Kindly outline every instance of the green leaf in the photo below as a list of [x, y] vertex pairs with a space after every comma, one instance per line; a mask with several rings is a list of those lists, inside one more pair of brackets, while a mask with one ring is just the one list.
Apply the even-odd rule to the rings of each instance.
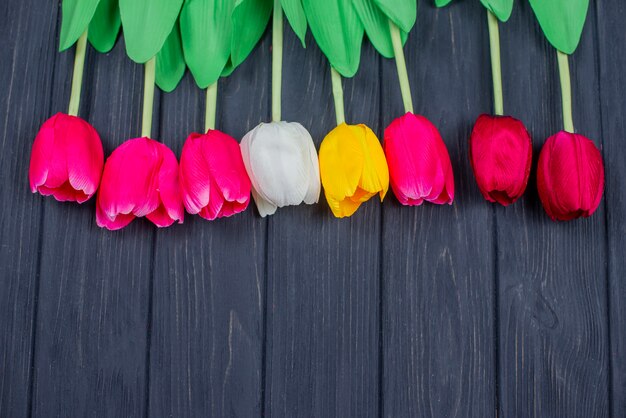
[[199, 87], [205, 88], [217, 81], [230, 57], [231, 51], [232, 27], [232, 13], [234, 4], [234, 0], [187, 0], [181, 10], [180, 23], [183, 49], [185, 59]]
[[100, 0], [63, 0], [62, 7], [62, 24], [60, 38], [60, 51], [63, 51], [71, 47], [85, 31], [93, 17]]
[[443, 7], [449, 4], [452, 0], [434, 0], [437, 7]]
[[109, 52], [114, 46], [118, 36], [121, 24], [118, 0], [101, 0], [89, 25], [89, 29], [88, 38], [93, 47], [98, 51], [102, 53]]
[[543, 31], [550, 43], [556, 48], [562, 52], [568, 54], [573, 53], [579, 44], [587, 13], [589, 0], [530, 0], [531, 5]]
[[329, 60], [331, 65], [344, 77], [352, 77], [358, 69], [360, 61], [360, 57], [364, 28], [352, 4], [352, 0], [302, 0], [305, 14], [313, 35], [320, 48]]
[[374, 2], [386, 16], [396, 24], [402, 32], [409, 33], [415, 24], [417, 15], [417, 0], [374, 0]]
[[173, 91], [179, 83], [185, 72], [186, 67], [183, 54], [180, 33], [178, 24], [176, 24], [167, 39], [161, 51], [157, 54], [156, 63], [156, 83], [162, 91], [169, 92]]
[[182, 5], [183, 0], [119, 0], [121, 18], [128, 57], [138, 63], [144, 63], [153, 57], [161, 50], [177, 19]]
[[235, 5], [232, 14], [232, 30], [231, 53], [231, 60], [234, 68], [240, 65], [247, 57], [251, 52], [263, 34], [268, 24], [271, 15], [273, 4], [272, 0], [235, 0]]
[[301, 0], [281, 0], [281, 4], [285, 14], [292, 28], [300, 40], [304, 48], [305, 46], [305, 39], [307, 28], [307, 23], [305, 14], [302, 5]]
[[[482, 5], [492, 12], [500, 21], [505, 22], [510, 18], [512, 12], [513, 6], [513, 0], [481, 0]], [[553, 1], [549, 0], [547, 1]]]
[[[363, 25], [369, 39], [379, 53], [387, 58], [394, 58], [394, 53], [391, 39], [389, 22], [390, 18], [378, 7], [374, 0], [353, 0], [353, 5]], [[395, 9], [394, 12], [398, 12], [402, 8], [408, 5], [408, 3], [413, 3], [414, 9], [416, 8], [416, 1], [394, 0], [394, 6], [390, 9]], [[401, 29], [402, 35], [402, 41], [405, 42], [407, 38], [407, 33]], [[409, 32], [414, 24], [416, 12], [415, 9], [412, 23], [409, 24]]]

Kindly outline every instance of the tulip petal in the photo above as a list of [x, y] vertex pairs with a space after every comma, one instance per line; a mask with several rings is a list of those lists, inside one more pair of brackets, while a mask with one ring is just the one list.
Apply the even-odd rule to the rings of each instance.
[[54, 148], [54, 128], [56, 120], [59, 116], [59, 113], [45, 122], [40, 129], [33, 144], [29, 169], [29, 176], [31, 191], [35, 194], [39, 187], [45, 184], [48, 176], [49, 169], [48, 164], [51, 160]]
[[[175, 221], [183, 224], [184, 214], [184, 209], [181, 201], [178, 177], [178, 162], [173, 152], [166, 146], [155, 141], [160, 150], [162, 157], [161, 164], [158, 168], [158, 189], [161, 205], [163, 209], [172, 222], [168, 226]], [[162, 216], [157, 213], [156, 218]], [[152, 220], [149, 215], [148, 219]]]
[[252, 191], [252, 195], [256, 205], [261, 217], [264, 217], [268, 215], [272, 215], [277, 211], [277, 206], [257, 193], [253, 188]]
[[210, 181], [211, 176], [209, 168], [202, 151], [201, 141], [202, 135], [194, 133], [189, 136], [184, 144], [180, 159], [180, 182], [182, 190], [183, 202], [187, 211], [191, 214], [198, 214], [209, 204], [211, 186]]
[[112, 231], [121, 229], [131, 223], [135, 218], [135, 216], [131, 214], [122, 214], [115, 216], [111, 219], [103, 210], [98, 203], [96, 206], [96, 222], [99, 227], [106, 228]]

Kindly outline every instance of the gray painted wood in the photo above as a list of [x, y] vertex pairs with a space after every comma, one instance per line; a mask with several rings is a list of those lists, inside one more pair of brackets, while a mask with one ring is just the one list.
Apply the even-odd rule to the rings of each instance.
[[[476, 2], [462, 2], [445, 9], [437, 9], [427, 2], [420, 2], [417, 22], [405, 48], [416, 113], [424, 115], [438, 127], [449, 150], [455, 177], [455, 200], [452, 206], [440, 206], [426, 203], [418, 207], [403, 207], [392, 194], [384, 204], [383, 225], [382, 325], [383, 351], [383, 417], [484, 417], [493, 415], [495, 404], [494, 263], [492, 207], [483, 202], [475, 184], [468, 157], [468, 139], [474, 120], [479, 114], [490, 110], [490, 84], [488, 40], [483, 8]], [[404, 113], [394, 60], [385, 60], [382, 75], [384, 81], [383, 118], [385, 126]]]
[[611, 417], [622, 417], [626, 412], [626, 365], [624, 361], [626, 357], [626, 260], [624, 256], [626, 245], [626, 200], [624, 192], [624, 180], [626, 176], [626, 149], [623, 145], [626, 132], [626, 124], [624, 120], [626, 109], [624, 94], [626, 87], [626, 59], [622, 53], [626, 47], [626, 33], [623, 29], [623, 23], [626, 18], [626, 3], [603, 1], [596, 1], [597, 22], [596, 27], [598, 39], [596, 55], [599, 54], [599, 71], [603, 145], [603, 155], [605, 160], [606, 174], [605, 200], [606, 204], [607, 255], [606, 262], [609, 279], [607, 293], [609, 310], [610, 357], [611, 373], [609, 377], [609, 397], [611, 401]]
[[[247, 211], [234, 217], [209, 222], [197, 216], [187, 216], [184, 225], [157, 231], [156, 245], [150, 353], [150, 416], [198, 417], [259, 416], [262, 408], [262, 365], [264, 318], [266, 221], [259, 217], [252, 202]], [[219, 82], [217, 128], [238, 139], [268, 117], [270, 65], [270, 38], [266, 37], [250, 58], [229, 77]], [[181, 86], [175, 92], [163, 96], [162, 107], [161, 139], [179, 155], [191, 128], [200, 133], [204, 128], [205, 95], [197, 87], [188, 73]]]
[[[536, 192], [536, 177], [534, 169], [524, 199], [509, 208], [496, 207], [498, 262], [499, 330], [499, 379], [500, 411], [503, 416], [553, 417], [609, 417], [607, 378], [608, 374], [608, 327], [606, 315], [606, 263], [604, 205], [592, 218], [566, 223], [554, 223], [544, 212]], [[516, 10], [509, 24], [501, 26], [505, 91], [505, 111], [523, 120], [533, 139], [535, 162], [546, 138], [562, 129], [559, 78], [555, 52], [543, 36], [528, 4], [523, 2]], [[570, 59], [574, 105], [574, 121], [577, 131], [593, 139], [598, 146], [602, 145], [602, 139], [595, 33], [596, 17], [592, 7], [578, 50]]]
[[56, 54], [57, 6], [55, 2], [42, 3], [34, 0], [3, 2], [0, 6], [0, 193], [2, 199], [0, 211], [0, 417], [25, 417], [29, 414], [32, 354], [35, 337], [35, 325], [36, 299], [40, 253], [42, 208], [44, 199], [29, 193], [28, 170], [31, 145], [41, 124], [50, 116], [53, 93], [52, 77], [55, 67]]

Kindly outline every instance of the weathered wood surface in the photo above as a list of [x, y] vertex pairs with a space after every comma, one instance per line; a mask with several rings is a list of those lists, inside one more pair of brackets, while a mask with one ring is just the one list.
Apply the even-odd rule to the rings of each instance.
[[[44, 119], [67, 107], [73, 52], [57, 53], [59, 10], [57, 2], [7, 0], [0, 5], [0, 195], [0, 417], [168, 416], [385, 417], [621, 417], [626, 412], [626, 264], [624, 260], [626, 228], [626, 152], [622, 142], [625, 133], [626, 6], [617, 1], [593, 0], [580, 47], [571, 58], [576, 128], [602, 147], [608, 177], [604, 202], [592, 219], [553, 224], [544, 213], [537, 196], [535, 171], [523, 200], [506, 209], [485, 203], [479, 194], [468, 163], [467, 140], [476, 116], [491, 111], [491, 86], [486, 15], [479, 2], [461, 1], [439, 11], [426, 1], [419, 3], [418, 21], [405, 49], [417, 112], [425, 115], [440, 128], [455, 169], [456, 199], [453, 206], [404, 208], [390, 195], [383, 205], [372, 199], [351, 220], [334, 220], [325, 204], [282, 209], [272, 218], [261, 219], [253, 208], [237, 217], [211, 223], [188, 215], [184, 224], [158, 231], [142, 219], [116, 234], [96, 228], [93, 201], [77, 206], [30, 194], [27, 181], [28, 159], [33, 138]], [[518, 2], [510, 22], [501, 26], [505, 111], [523, 121], [532, 135], [536, 161], [542, 142], [561, 127], [559, 84], [554, 51], [544, 39], [527, 2]], [[121, 40], [111, 54], [88, 53], [81, 113], [101, 134], [107, 155], [125, 139], [139, 135], [143, 70], [126, 59]], [[309, 35], [306, 51], [286, 25], [282, 117], [303, 123], [318, 145], [334, 123], [329, 67]], [[247, 62], [219, 86], [218, 127], [237, 138], [269, 117], [271, 43], [269, 31]], [[344, 84], [348, 122], [369, 124], [381, 138], [386, 124], [403, 113], [394, 62], [380, 58], [366, 41], [359, 74]], [[204, 96], [188, 74], [176, 92], [156, 95], [154, 135], [179, 154], [187, 134], [203, 128]]]

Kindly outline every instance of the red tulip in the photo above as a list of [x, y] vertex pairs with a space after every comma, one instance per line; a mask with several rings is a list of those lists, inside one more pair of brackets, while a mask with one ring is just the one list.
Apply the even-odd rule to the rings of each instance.
[[552, 219], [565, 221], [583, 217], [590, 217], [599, 206], [602, 197], [604, 186], [604, 168], [601, 154], [593, 142], [584, 136], [562, 131], [549, 138], [544, 145], [540, 154], [537, 175], [539, 196], [546, 211]]
[[52, 195], [59, 201], [75, 201], [82, 204], [94, 195], [99, 185], [104, 161], [103, 150], [100, 138], [95, 129], [87, 122], [80, 118], [64, 114], [58, 113], [43, 124], [33, 144], [29, 172], [30, 188], [33, 193], [39, 192], [43, 195]]
[[251, 183], [246, 172], [238, 142], [233, 138], [217, 130], [211, 130], [204, 135], [195, 133], [190, 135], [184, 145], [181, 157], [179, 174], [183, 202], [189, 214], [198, 214], [205, 219], [213, 220], [219, 217], [227, 217], [243, 211], [248, 207], [251, 189]]
[[122, 229], [136, 217], [146, 217], [159, 227], [169, 226], [176, 221], [183, 222], [183, 208], [178, 179], [178, 163], [174, 154], [168, 147], [156, 141], [145, 137], [129, 140], [116, 148], [106, 162], [97, 199], [96, 218], [98, 226], [113, 230]]
[[385, 129], [384, 140], [384, 148], [389, 168], [391, 186], [398, 200], [404, 205], [421, 205], [423, 201], [427, 201], [438, 204], [452, 204], [454, 197], [454, 179], [449, 155], [446, 147], [436, 127], [426, 118], [409, 112], [403, 116], [396, 119]]
[[470, 138], [470, 160], [478, 186], [485, 199], [491, 202], [497, 202], [505, 206], [514, 203], [524, 192], [528, 182], [532, 160], [532, 141], [526, 129], [521, 121], [507, 116], [499, 116], [481, 115], [477, 120]]

